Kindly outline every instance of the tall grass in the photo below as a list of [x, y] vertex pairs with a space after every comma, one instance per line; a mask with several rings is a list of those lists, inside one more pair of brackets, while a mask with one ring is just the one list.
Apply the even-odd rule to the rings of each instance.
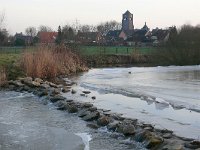
[[4, 85], [5, 84], [7, 80], [6, 76], [6, 72], [4, 68], [0, 68], [0, 86]]
[[87, 67], [77, 54], [73, 53], [70, 49], [63, 46], [59, 46], [61, 47], [38, 47], [35, 51], [31, 52], [24, 52], [21, 59], [21, 66], [27, 76], [36, 77], [46, 79], [50, 79], [55, 77], [59, 75], [67, 75], [69, 74], [87, 70]]

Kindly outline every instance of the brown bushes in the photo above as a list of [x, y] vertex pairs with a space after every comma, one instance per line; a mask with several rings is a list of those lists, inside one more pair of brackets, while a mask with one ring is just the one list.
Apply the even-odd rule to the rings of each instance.
[[79, 56], [71, 51], [70, 49], [63, 46], [61, 47], [50, 47], [52, 48], [46, 47], [40, 47], [35, 50], [36, 51], [30, 52], [26, 52], [22, 55], [21, 64], [22, 69], [23, 69], [27, 76], [42, 78], [44, 78], [48, 79], [53, 78], [59, 75], [67, 75], [71, 73], [74, 73], [87, 70], [87, 68], [81, 60]]
[[5, 84], [7, 80], [6, 76], [6, 72], [5, 69], [1, 69], [0, 67], [0, 86], [1, 86]]

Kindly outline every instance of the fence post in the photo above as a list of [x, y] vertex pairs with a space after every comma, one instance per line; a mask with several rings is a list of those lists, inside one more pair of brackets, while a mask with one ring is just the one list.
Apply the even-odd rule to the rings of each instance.
[[127, 47], [127, 53], [128, 55], [128, 50], [129, 50]]

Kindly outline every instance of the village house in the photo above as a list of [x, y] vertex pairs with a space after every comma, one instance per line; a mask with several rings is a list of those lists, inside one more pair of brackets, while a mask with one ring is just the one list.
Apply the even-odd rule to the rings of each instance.
[[153, 29], [151, 33], [151, 38], [153, 45], [158, 45], [163, 42], [166, 42], [168, 40], [170, 32], [170, 28], [168, 29], [162, 30], [164, 29], [155, 28], [157, 29]]
[[108, 32], [106, 36], [106, 44], [109, 45], [123, 45], [123, 42], [128, 38], [126, 33], [124, 31], [120, 30], [116, 30], [112, 31], [112, 30]]
[[42, 44], [54, 44], [56, 40], [58, 33], [59, 32], [39, 32], [37, 36], [39, 40], [39, 43]]
[[133, 36], [134, 31], [133, 18], [133, 14], [132, 14], [128, 11], [126, 11], [122, 16], [122, 29], [120, 30], [109, 31], [106, 36], [106, 41], [107, 45], [123, 45], [126, 40]]
[[33, 37], [31, 36], [24, 35], [21, 31], [21, 33], [16, 33], [14, 37], [14, 41], [16, 46], [29, 46], [33, 44]]
[[76, 42], [80, 44], [87, 45], [94, 45], [104, 43], [104, 39], [103, 35], [99, 32], [82, 32], [78, 31], [76, 38]]
[[169, 30], [171, 29], [162, 30], [164, 29], [155, 29], [151, 31], [150, 30], [149, 26], [148, 28], [146, 21], [144, 25], [141, 29], [135, 29], [134, 27], [133, 20], [133, 14], [132, 14], [127, 10], [122, 16], [122, 29], [120, 30], [113, 30], [108, 32], [106, 36], [106, 44], [109, 45], [120, 45], [135, 46], [133, 45], [142, 46], [149, 46], [156, 45], [167, 40], [169, 35]]

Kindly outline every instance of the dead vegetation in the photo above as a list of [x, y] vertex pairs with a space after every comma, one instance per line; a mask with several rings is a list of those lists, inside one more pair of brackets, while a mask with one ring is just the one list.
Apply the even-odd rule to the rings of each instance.
[[23, 54], [20, 62], [20, 66], [21, 66], [23, 71], [25, 72], [26, 76], [30, 76], [34, 78], [36, 77], [46, 79], [50, 79], [55, 77], [59, 75], [68, 75], [72, 73], [76, 73], [82, 71], [86, 71], [87, 69], [86, 65], [84, 63], [80, 58], [78, 55], [73, 52], [68, 48], [64, 47], [66, 46], [52, 47], [42, 46], [31, 52], [24, 52], [24, 54]]
[[6, 76], [6, 72], [4, 68], [0, 68], [0, 86], [2, 86], [6, 83], [7, 79]]

